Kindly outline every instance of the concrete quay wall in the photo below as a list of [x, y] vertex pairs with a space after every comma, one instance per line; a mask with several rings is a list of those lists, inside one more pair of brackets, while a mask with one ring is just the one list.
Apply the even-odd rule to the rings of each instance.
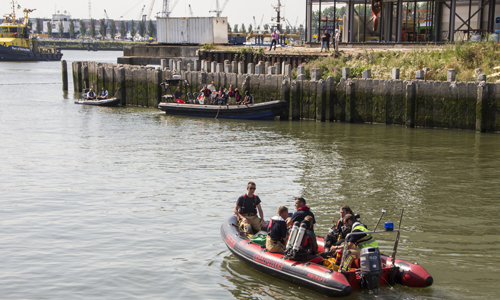
[[122, 100], [122, 105], [150, 107], [157, 107], [164, 93], [160, 85], [163, 80], [172, 78], [173, 73], [179, 74], [190, 83], [183, 92], [198, 92], [204, 84], [208, 84], [212, 81], [218, 86], [222, 85], [227, 88], [231, 84], [240, 89], [242, 95], [246, 89], [254, 96], [256, 103], [279, 99], [283, 99], [289, 102], [288, 114], [282, 118], [296, 120], [305, 119], [326, 122], [376, 123], [414, 127], [462, 129], [475, 130], [479, 132], [500, 132], [500, 84], [481, 82], [448, 82], [417, 80], [404, 81], [400, 80], [360, 79], [342, 79], [336, 83], [332, 76], [325, 80], [290, 80], [289, 74], [273, 74], [272, 66], [267, 74], [239, 74], [232, 72], [229, 67], [223, 68], [228, 72], [223, 72], [222, 63], [217, 66], [215, 72], [174, 70], [148, 67], [90, 62], [72, 62], [74, 88], [77, 92], [86, 87], [92, 87], [98, 90], [103, 86]]

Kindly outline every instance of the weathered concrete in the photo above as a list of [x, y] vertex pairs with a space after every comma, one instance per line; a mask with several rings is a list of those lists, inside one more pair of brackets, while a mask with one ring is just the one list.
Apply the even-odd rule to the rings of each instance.
[[317, 68], [315, 68], [311, 70], [311, 80], [313, 81], [317, 81], [321, 79], [321, 69]]
[[399, 80], [400, 78], [400, 69], [398, 68], [393, 68], [392, 71], [392, 79], [395, 80]]
[[342, 69], [342, 78], [346, 80], [349, 79], [350, 75], [350, 68], [345, 67], [343, 68]]
[[424, 80], [425, 78], [425, 71], [421, 70], [418, 70], [416, 73], [416, 79], [419, 80]]
[[[293, 120], [304, 119], [311, 119], [323, 122], [328, 121], [337, 121], [391, 124], [413, 127], [467, 129], [482, 132], [500, 131], [500, 84], [481, 82], [448, 82], [417, 80], [408, 81], [371, 79], [341, 79], [337, 84], [332, 76], [326, 80], [308, 81], [302, 73], [293, 81], [286, 75], [289, 70], [286, 65], [284, 74], [261, 74], [259, 68], [266, 66], [262, 62], [257, 65], [258, 74], [243, 74], [230, 72], [230, 64], [226, 65], [226, 70], [220, 70], [221, 63], [217, 73], [190, 71], [175, 72], [190, 83], [185, 92], [199, 92], [203, 84], [214, 81], [215, 85], [227, 87], [231, 84], [240, 89], [242, 95], [247, 89], [254, 97], [256, 103], [277, 99], [284, 99], [290, 103], [290, 108], [286, 115]], [[73, 62], [72, 66], [75, 91], [81, 91], [85, 87], [93, 87], [97, 92], [104, 86], [111, 94], [115, 94], [122, 99], [122, 105], [152, 107], [157, 107], [163, 92], [159, 85], [163, 80], [172, 78], [173, 71], [167, 69], [87, 62]], [[313, 79], [320, 78], [312, 70]], [[200, 63], [206, 68], [209, 64], [205, 61]], [[271, 72], [277, 65], [268, 68]]]
[[371, 70], [369, 69], [367, 69], [363, 71], [362, 74], [362, 78], [367, 79], [367, 78], [371, 78]]
[[454, 69], [449, 69], [447, 73], [447, 81], [450, 82], [455, 81], [456, 75], [456, 70]]

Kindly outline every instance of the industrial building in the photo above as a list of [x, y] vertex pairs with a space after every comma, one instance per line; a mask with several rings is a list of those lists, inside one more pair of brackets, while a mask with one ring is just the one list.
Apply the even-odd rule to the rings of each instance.
[[[419, 1], [361, 0], [306, 0], [306, 29], [305, 38], [307, 43], [316, 42], [313, 37], [320, 36], [320, 30], [327, 28], [331, 31], [336, 28], [340, 29], [342, 34], [341, 42], [351, 44], [364, 43], [441, 43], [484, 38], [492, 34], [496, 38], [500, 32], [500, 0], [481, 0]], [[321, 11], [327, 6], [334, 6], [334, 12], [337, 7], [346, 5], [346, 14], [339, 19], [332, 18], [328, 19], [321, 15]], [[319, 15], [320, 25], [315, 29], [311, 27], [312, 22], [313, 10], [317, 11], [319, 5]]]

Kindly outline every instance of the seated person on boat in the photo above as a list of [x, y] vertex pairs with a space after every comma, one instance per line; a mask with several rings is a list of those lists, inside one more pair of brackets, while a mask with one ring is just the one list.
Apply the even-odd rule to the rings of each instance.
[[208, 104], [210, 103], [206, 101], [209, 101], [211, 93], [212, 94], [211, 90], [206, 86], [208, 85], [204, 85], [201, 91], [200, 90], [201, 95], [202, 93], [204, 97], [204, 104]]
[[324, 237], [324, 248], [326, 253], [330, 253], [335, 254], [334, 246], [339, 246], [344, 243], [345, 237], [346, 239], [347, 234], [351, 232], [351, 227], [345, 226], [343, 222], [343, 218], [348, 214], [354, 215], [351, 209], [348, 205], [345, 205], [340, 208], [340, 218], [336, 224], [331, 228], [329, 233]]
[[96, 99], [96, 95], [91, 88], [90, 90], [89, 88], [89, 92], [87, 94], [87, 100], [94, 100]]
[[[359, 259], [360, 255], [360, 250], [364, 248], [370, 247], [374, 247], [378, 248], [378, 244], [371, 234], [367, 233], [363, 234], [351, 235], [347, 241], [348, 245], [348, 251], [346, 254], [346, 258], [342, 266], [342, 271], [349, 271], [352, 263], [355, 259]], [[369, 231], [366, 226], [359, 222], [357, 222], [354, 216], [349, 214], [344, 217], [344, 221], [345, 226], [352, 226], [352, 233], [359, 232], [367, 232]]]
[[236, 87], [235, 92], [235, 98], [236, 104], [240, 105], [241, 103], [242, 105], [243, 100], [240, 93], [238, 89]]
[[235, 105], [236, 104], [236, 100], [235, 95], [236, 91], [232, 84], [231, 84], [228, 91], [227, 92], [227, 104], [231, 105]]
[[268, 252], [284, 254], [286, 240], [288, 235], [288, 232], [285, 219], [287, 218], [288, 214], [288, 208], [284, 206], [280, 206], [277, 211], [277, 215], [272, 217], [268, 225], [268, 234], [266, 238], [266, 248]]
[[176, 103], [186, 103], [182, 100], [183, 92], [182, 94], [180, 86], [178, 86], [176, 91], [174, 93], [174, 98]]
[[252, 104], [253, 102], [253, 98], [250, 94], [248, 90], [246, 91], [245, 92], [245, 96], [242, 102], [242, 104]]
[[100, 94], [97, 99], [101, 100], [106, 99], [108, 99], [108, 92], [103, 86]]
[[[260, 198], [254, 193], [256, 189], [256, 184], [253, 182], [249, 182], [247, 185], [247, 193], [239, 197], [235, 206], [234, 212], [238, 218], [238, 220], [240, 231], [245, 232], [249, 234], [255, 234], [262, 229], [261, 228], [266, 226], [265, 221], [263, 221], [264, 216], [263, 211], [260, 204], [261, 202]], [[257, 210], [260, 216], [259, 218], [257, 215]]]
[[217, 104], [226, 104], [226, 99], [227, 97], [225, 91], [224, 93], [224, 88], [225, 87], [221, 86], [217, 95]]
[[312, 218], [312, 223], [311, 230], [314, 231], [313, 227], [316, 222], [315, 221], [314, 215], [310, 210], [310, 208], [306, 206], [306, 201], [305, 199], [301, 197], [297, 197], [295, 200], [295, 206], [297, 210], [290, 218], [287, 218], [287, 226], [291, 226], [296, 222], [302, 222], [305, 218], [307, 216], [311, 216]]

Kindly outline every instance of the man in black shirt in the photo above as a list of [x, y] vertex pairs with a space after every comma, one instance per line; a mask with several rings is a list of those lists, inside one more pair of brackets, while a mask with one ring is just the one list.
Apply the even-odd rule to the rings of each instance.
[[177, 89], [174, 93], [174, 98], [175, 100], [180, 99], [182, 99], [183, 92], [182, 94], [181, 89], [180, 87], [177, 87]]
[[296, 222], [302, 222], [305, 218], [306, 216], [310, 216], [312, 217], [310, 230], [314, 232], [314, 228], [315, 220], [314, 214], [310, 211], [310, 208], [306, 206], [306, 201], [303, 197], [299, 197], [295, 199], [295, 206], [297, 210], [291, 217], [287, 219], [287, 226], [291, 226]]
[[[239, 197], [236, 204], [234, 209], [234, 213], [238, 216], [239, 222], [239, 226], [241, 231], [246, 232], [250, 234], [255, 234], [262, 229], [261, 228], [266, 226], [262, 209], [260, 204], [261, 202], [260, 198], [254, 193], [256, 189], [256, 184], [253, 182], [249, 182], [247, 185], [247, 193]], [[257, 211], [258, 211], [260, 218], [257, 215]]]
[[279, 253], [283, 254], [284, 252], [288, 233], [286, 224], [285, 219], [288, 215], [288, 209], [284, 206], [280, 206], [277, 212], [277, 216], [272, 217], [268, 229], [268, 234], [266, 238], [266, 248], [269, 252], [274, 253]]

